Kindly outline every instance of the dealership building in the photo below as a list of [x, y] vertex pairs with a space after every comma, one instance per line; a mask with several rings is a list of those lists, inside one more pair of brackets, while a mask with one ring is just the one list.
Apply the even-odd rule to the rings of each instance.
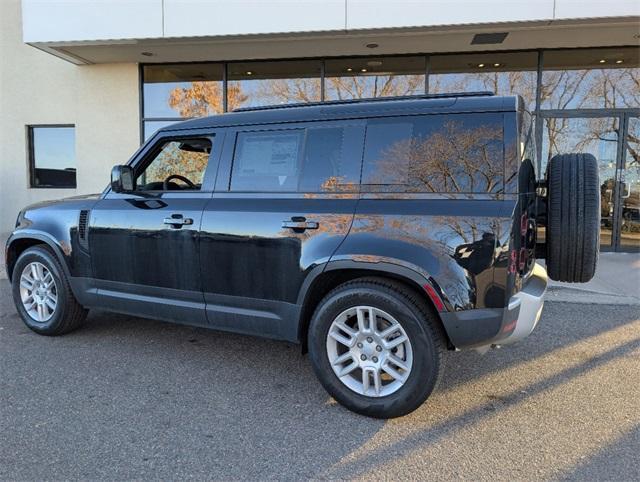
[[138, 147], [158, 129], [184, 119], [226, 112], [241, 107], [453, 92], [492, 91], [500, 95], [519, 94], [535, 118], [539, 170], [542, 174], [549, 158], [559, 152], [591, 152], [599, 160], [602, 208], [601, 249], [623, 251], [640, 250], [640, 3], [636, 0], [273, 0], [1, 0], [0, 9], [0, 237], [11, 231], [19, 208], [37, 201], [101, 191], [107, 186], [112, 165], [125, 163]]

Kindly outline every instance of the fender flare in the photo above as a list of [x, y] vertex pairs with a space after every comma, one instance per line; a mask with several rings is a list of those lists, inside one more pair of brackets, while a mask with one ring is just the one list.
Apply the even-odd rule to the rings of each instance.
[[[13, 243], [18, 240], [25, 239], [31, 239], [41, 241], [52, 249], [58, 261], [61, 265], [66, 277], [70, 279], [71, 275], [67, 264], [65, 260], [62, 248], [55, 238], [51, 235], [45, 232], [25, 229], [27, 230], [21, 230], [12, 234], [8, 239], [6, 243], [6, 250], [8, 251]], [[11, 282], [11, 278], [13, 267], [11, 267], [11, 273], [8, 263], [6, 267], [8, 278]]]
[[299, 292], [297, 302], [298, 306], [303, 306], [313, 283], [323, 274], [327, 271], [348, 270], [363, 270], [380, 272], [381, 275], [390, 273], [398, 277], [406, 280], [417, 286], [422, 288], [434, 304], [438, 312], [447, 312], [452, 311], [451, 304], [435, 280], [427, 273], [418, 267], [411, 264], [390, 258], [378, 257], [375, 261], [353, 258], [355, 257], [343, 257], [317, 265], [307, 275]]

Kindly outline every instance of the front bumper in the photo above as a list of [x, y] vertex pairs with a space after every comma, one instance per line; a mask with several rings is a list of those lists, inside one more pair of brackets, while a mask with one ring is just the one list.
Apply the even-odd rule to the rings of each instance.
[[515, 322], [515, 327], [509, 335], [494, 344], [499, 346], [515, 343], [529, 336], [535, 328], [540, 318], [544, 302], [544, 295], [546, 291], [548, 280], [546, 269], [541, 265], [536, 263], [533, 269], [525, 283], [523, 289], [512, 297], [509, 301], [508, 308], [505, 310], [504, 319], [507, 325]]

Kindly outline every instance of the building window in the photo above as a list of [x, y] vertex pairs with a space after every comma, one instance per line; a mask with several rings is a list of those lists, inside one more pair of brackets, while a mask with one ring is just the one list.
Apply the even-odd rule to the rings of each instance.
[[144, 136], [146, 140], [160, 128], [185, 119], [218, 114], [224, 112], [223, 91], [223, 80], [224, 64], [198, 64], [175, 64], [149, 65], [143, 67], [143, 108]]
[[269, 62], [239, 62], [227, 64], [228, 85], [227, 90], [228, 110], [233, 110], [240, 107], [253, 107], [265, 105], [296, 103], [317, 102], [321, 100], [321, 61], [273, 61]]
[[341, 59], [327, 60], [325, 64], [325, 99], [330, 100], [337, 100], [415, 95], [424, 94], [426, 65], [425, 56], [417, 57], [390, 57]]
[[434, 93], [481, 91], [490, 91], [500, 95], [511, 95], [518, 94], [522, 96], [529, 111], [533, 112], [535, 108], [538, 54], [534, 52], [500, 53], [483, 54], [443, 55], [435, 55], [430, 57], [429, 92]]
[[71, 125], [57, 125], [55, 126], [28, 126], [28, 136], [30, 176], [30, 187], [35, 188], [76, 188], [75, 126]]
[[640, 58], [637, 48], [610, 48], [606, 49], [580, 49], [549, 51], [544, 51], [541, 90], [541, 109], [623, 108], [637, 108], [640, 104]]

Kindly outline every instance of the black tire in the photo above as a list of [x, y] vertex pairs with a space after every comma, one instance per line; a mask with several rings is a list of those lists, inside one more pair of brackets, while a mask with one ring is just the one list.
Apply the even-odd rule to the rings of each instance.
[[550, 161], [547, 172], [547, 192], [546, 263], [549, 276], [552, 280], [567, 282], [587, 282], [593, 278], [597, 266], [600, 238], [600, 192], [598, 162], [592, 154], [563, 154], [554, 156]]
[[[52, 336], [65, 334], [79, 328], [85, 321], [88, 311], [78, 303], [72, 292], [63, 269], [52, 250], [44, 245], [38, 245], [25, 250], [19, 257], [13, 269], [12, 282], [12, 290], [15, 306], [23, 321], [29, 328], [38, 334]], [[57, 292], [57, 302], [50, 319], [40, 322], [31, 317], [23, 305], [20, 292], [20, 278], [25, 267], [34, 261], [42, 264], [51, 274], [54, 280]]]
[[[420, 406], [429, 396], [436, 387], [442, 370], [442, 358], [445, 344], [443, 336], [434, 312], [415, 292], [396, 282], [379, 278], [362, 278], [342, 284], [329, 293], [320, 303], [316, 309], [310, 324], [308, 338], [309, 353], [313, 368], [322, 385], [333, 398], [348, 409], [366, 416], [386, 419], [406, 415]], [[327, 352], [326, 342], [330, 326], [336, 317], [347, 309], [359, 305], [372, 306], [382, 310], [394, 317], [403, 327], [410, 341], [413, 352], [413, 367], [404, 385], [392, 394], [380, 397], [366, 396], [353, 391], [340, 380], [332, 369]]]

